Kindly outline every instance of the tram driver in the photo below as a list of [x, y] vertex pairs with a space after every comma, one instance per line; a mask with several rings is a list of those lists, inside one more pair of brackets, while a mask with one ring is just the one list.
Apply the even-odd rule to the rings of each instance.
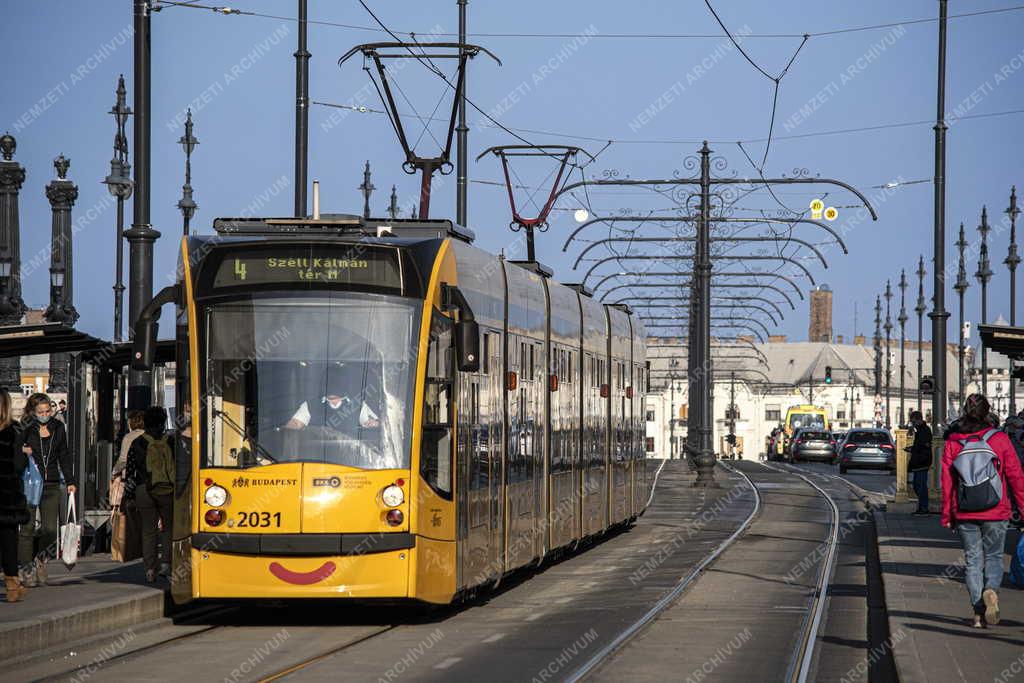
[[304, 400], [283, 427], [290, 430], [301, 430], [311, 426], [331, 429], [355, 439], [361, 430], [379, 428], [381, 423], [380, 410], [381, 388], [378, 374], [372, 371], [380, 366], [373, 363], [337, 363], [329, 364], [323, 376], [323, 390], [312, 399]]

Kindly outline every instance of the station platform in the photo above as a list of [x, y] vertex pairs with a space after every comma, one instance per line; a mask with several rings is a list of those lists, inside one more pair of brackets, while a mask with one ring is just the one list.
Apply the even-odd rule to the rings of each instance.
[[[911, 516], [916, 503], [888, 503], [886, 510], [875, 510], [879, 555], [888, 614], [891, 647], [901, 683], [920, 683], [943, 680], [978, 681], [986, 680], [1005, 681], [1024, 671], [1024, 590], [1013, 588], [1006, 579], [1000, 592], [1001, 622], [980, 631], [971, 625], [972, 612], [963, 578], [963, 551], [957, 533], [941, 527], [938, 514], [920, 517]], [[1016, 545], [1020, 532], [1011, 528], [1006, 536], [1007, 567], [1010, 552]]]
[[141, 560], [123, 564], [112, 561], [108, 553], [83, 556], [70, 572], [59, 560], [48, 563], [49, 585], [29, 589], [24, 601], [12, 604], [0, 601], [0, 661], [21, 659], [63, 643], [70, 643], [99, 634], [130, 627], [164, 617], [166, 600], [162, 584], [149, 585], [145, 583]]

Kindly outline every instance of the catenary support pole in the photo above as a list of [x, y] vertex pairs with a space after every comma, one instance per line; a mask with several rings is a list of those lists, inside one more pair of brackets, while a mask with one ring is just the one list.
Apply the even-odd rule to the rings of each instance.
[[[948, 0], [939, 0], [938, 80], [937, 85], [937, 118], [935, 126], [934, 222], [933, 293], [933, 311], [930, 315], [933, 324], [932, 335], [932, 372], [934, 379], [932, 411], [933, 452], [938, 452], [942, 445], [942, 436], [947, 420], [947, 382], [946, 359], [947, 323], [950, 314], [945, 310], [945, 264], [946, 138], [947, 126], [944, 119], [945, 112], [946, 51], [948, 15]], [[938, 479], [940, 458], [933, 457], [930, 477], [933, 489], [938, 490]]]
[[[134, 107], [135, 115], [133, 142], [135, 162], [133, 217], [133, 225], [124, 233], [129, 245], [129, 323], [130, 337], [139, 315], [152, 298], [154, 242], [161, 236], [150, 224], [151, 158], [151, 8], [148, 0], [133, 0], [134, 20]], [[152, 402], [150, 372], [131, 370], [126, 401], [129, 408], [145, 408]]]
[[[458, 104], [457, 125], [456, 129], [457, 141], [457, 179], [456, 188], [457, 192], [456, 213], [456, 220], [459, 225], [467, 225], [468, 219], [467, 211], [468, 207], [468, 127], [466, 121], [466, 89], [467, 85], [463, 75], [463, 85]], [[459, 15], [459, 40], [460, 46], [464, 46], [466, 42], [467, 19], [466, 14], [468, 0], [457, 0]]]
[[300, 218], [305, 218], [307, 214], [308, 154], [309, 75], [309, 64], [310, 54], [307, 49], [308, 22], [307, 18], [308, 0], [298, 0], [298, 46], [294, 56], [296, 60], [296, 96], [295, 141], [294, 216]]

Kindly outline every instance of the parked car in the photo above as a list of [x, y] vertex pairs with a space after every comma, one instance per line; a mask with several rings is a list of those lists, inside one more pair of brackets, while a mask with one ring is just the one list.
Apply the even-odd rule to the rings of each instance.
[[838, 459], [840, 473], [845, 473], [851, 469], [882, 469], [895, 472], [895, 448], [890, 433], [884, 429], [850, 429], [839, 448]]
[[832, 463], [835, 458], [835, 448], [836, 442], [831, 433], [825, 430], [810, 428], [812, 429], [800, 429], [795, 433], [791, 449], [791, 458], [793, 462], [817, 460]]

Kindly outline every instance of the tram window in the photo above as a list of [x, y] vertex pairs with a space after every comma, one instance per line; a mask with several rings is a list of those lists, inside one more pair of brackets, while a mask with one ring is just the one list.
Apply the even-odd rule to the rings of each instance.
[[409, 362], [410, 350], [417, 348], [420, 308], [398, 297], [372, 294], [333, 293], [328, 296], [280, 296], [218, 304], [208, 309], [203, 383], [205, 446], [202, 456], [205, 466], [244, 467], [296, 461], [323, 462], [367, 469], [387, 469], [408, 467], [411, 432], [409, 405], [413, 397], [414, 365]]
[[452, 378], [452, 322], [435, 309], [432, 318], [427, 360], [427, 381], [424, 394], [424, 421], [421, 454], [421, 474], [430, 487], [443, 497], [450, 498], [452, 490], [451, 452], [450, 429]]
[[490, 347], [491, 333], [484, 332], [482, 336], [483, 345], [482, 354], [482, 374], [486, 375], [490, 373]]

